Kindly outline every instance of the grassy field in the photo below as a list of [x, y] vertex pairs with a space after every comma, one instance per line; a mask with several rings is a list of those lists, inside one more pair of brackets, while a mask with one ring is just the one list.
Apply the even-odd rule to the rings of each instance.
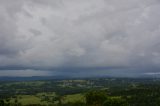
[[71, 95], [66, 95], [64, 98], [63, 102], [66, 103], [71, 102], [71, 103], [79, 101], [84, 102], [85, 102], [85, 98], [83, 94], [75, 94]]
[[[17, 97], [18, 103], [21, 103], [22, 105], [33, 104], [46, 104], [49, 102], [44, 101], [40, 101], [42, 100], [38, 97], [33, 95], [20, 95], [18, 96]], [[16, 99], [17, 98], [12, 98], [11, 101], [11, 103], [15, 103]]]
[[[23, 104], [21, 105], [34, 104], [39, 104], [44, 105], [51, 104], [54, 102], [50, 102], [53, 100], [51, 98], [56, 96], [57, 95], [53, 92], [51, 93], [39, 93], [36, 95], [18, 95], [17, 98], [11, 98], [10, 102], [13, 103], [15, 103], [16, 99], [18, 101], [16, 102]], [[78, 101], [85, 102], [85, 99], [83, 94], [75, 94], [71, 95], [66, 95], [62, 97], [61, 96], [62, 103], [73, 103]], [[50, 101], [48, 101], [42, 100], [42, 99], [44, 96], [49, 98]], [[59, 101], [55, 102], [54, 103], [59, 103], [57, 102]]]

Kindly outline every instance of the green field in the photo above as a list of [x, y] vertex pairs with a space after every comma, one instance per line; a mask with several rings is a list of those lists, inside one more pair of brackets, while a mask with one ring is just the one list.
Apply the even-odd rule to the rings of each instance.
[[[51, 93], [39, 93], [36, 95], [17, 95], [16, 98], [10, 98], [10, 103], [15, 103], [16, 99], [17, 101], [17, 102], [23, 105], [32, 104], [38, 104], [45, 105], [52, 104], [56, 104], [59, 102], [57, 101], [52, 101], [52, 98], [57, 96], [56, 95], [54, 92], [49, 92]], [[85, 102], [85, 98], [83, 94], [75, 94], [71, 95], [66, 95], [60, 98], [63, 98], [61, 99], [63, 104], [69, 103], [80, 102], [78, 101], [83, 102]], [[43, 97], [47, 97], [48, 99], [48, 101], [44, 99], [43, 101], [42, 99]]]
[[[118, 78], [99, 78], [101, 79], [95, 78], [97, 79], [73, 79], [54, 80], [50, 80], [44, 81], [46, 80], [34, 81], [1, 81], [0, 84], [0, 106], [160, 106], [160, 79], [154, 80], [156, 79], [140, 79]], [[107, 105], [109, 104], [118, 104], [116, 105]]]
[[85, 102], [85, 98], [83, 94], [74, 94], [72, 95], [67, 95], [65, 96], [63, 101], [64, 103], [73, 102], [79, 102], [77, 101]]
[[32, 95], [18, 95], [17, 98], [13, 98], [11, 99], [11, 103], [15, 103], [16, 99], [19, 101], [17, 102], [23, 104], [21, 105], [34, 104], [47, 104], [47, 102], [46, 101], [42, 102], [40, 98]]

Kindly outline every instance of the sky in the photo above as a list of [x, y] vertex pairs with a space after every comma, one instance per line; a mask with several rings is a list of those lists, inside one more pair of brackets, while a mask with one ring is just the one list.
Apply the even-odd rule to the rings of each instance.
[[158, 0], [0, 0], [0, 76], [54, 76], [58, 75], [67, 76], [102, 76], [106, 75], [119, 76], [140, 76], [144, 74], [150, 75], [159, 74], [160, 72], [160, 1]]

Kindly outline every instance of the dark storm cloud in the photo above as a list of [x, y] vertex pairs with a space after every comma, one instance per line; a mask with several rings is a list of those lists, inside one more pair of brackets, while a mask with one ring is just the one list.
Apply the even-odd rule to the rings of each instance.
[[24, 70], [28, 69], [39, 70], [51, 70], [60, 73], [68, 73], [79, 72], [83, 73], [92, 70], [97, 70], [92, 72], [96, 74], [101, 72], [99, 70], [103, 70], [103, 73], [107, 73], [111, 70], [115, 72], [120, 73], [118, 70], [132, 70], [127, 72], [144, 73], [152, 71], [157, 72], [160, 68], [160, 20], [159, 22], [160, 14], [159, 10], [160, 8], [160, 2], [156, 0], [100, 0], [53, 0], [0, 0], [0, 70]]

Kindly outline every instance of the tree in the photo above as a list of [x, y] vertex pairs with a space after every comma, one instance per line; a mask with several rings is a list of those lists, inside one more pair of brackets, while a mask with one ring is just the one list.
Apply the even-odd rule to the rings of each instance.
[[103, 103], [107, 98], [106, 92], [102, 91], [91, 91], [87, 93], [86, 96], [86, 102], [87, 106], [102, 106]]
[[4, 100], [0, 100], [0, 106], [4, 106], [5, 105]]

